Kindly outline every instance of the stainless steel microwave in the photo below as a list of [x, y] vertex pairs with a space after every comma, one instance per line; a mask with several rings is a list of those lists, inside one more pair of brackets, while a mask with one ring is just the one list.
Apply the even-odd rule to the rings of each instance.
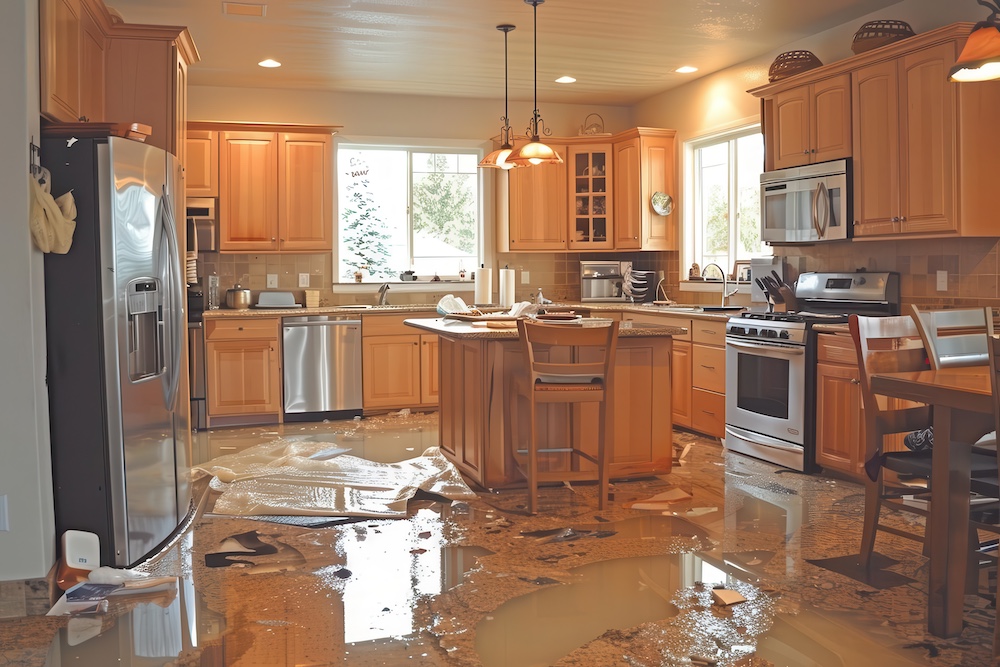
[[609, 261], [580, 261], [581, 277], [581, 302], [605, 302], [628, 301], [627, 297], [623, 290], [624, 271], [631, 266], [631, 262]]
[[848, 239], [851, 235], [850, 160], [835, 160], [827, 162], [762, 173], [760, 179], [762, 241], [769, 244], [810, 243]]

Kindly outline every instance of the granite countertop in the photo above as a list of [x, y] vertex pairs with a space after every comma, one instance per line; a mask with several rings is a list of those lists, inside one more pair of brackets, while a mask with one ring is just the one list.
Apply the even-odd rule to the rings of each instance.
[[[436, 314], [436, 304], [402, 304], [396, 305], [362, 307], [340, 306], [324, 306], [316, 308], [264, 308], [232, 309], [224, 308], [204, 311], [203, 319], [261, 317], [285, 317], [332, 314], [339, 315], [365, 315], [388, 314], [425, 313]], [[737, 315], [740, 311], [717, 311], [678, 310], [663, 306], [609, 303], [599, 302], [597, 303], [562, 303], [552, 304], [547, 307], [556, 312], [577, 308], [595, 313], [625, 312], [717, 321], [726, 321], [729, 317]], [[501, 306], [496, 306], [496, 310], [500, 310]]]
[[850, 331], [847, 323], [840, 323], [838, 324], [814, 324], [812, 328], [815, 331], [819, 333], [844, 334], [849, 335]]
[[[515, 325], [502, 328], [493, 328], [486, 326], [487, 322], [473, 322], [443, 318], [414, 318], [405, 320], [405, 324], [449, 337], [464, 339], [485, 339], [516, 340], [519, 336]], [[686, 334], [687, 330], [681, 327], [627, 321], [619, 324], [619, 337], [663, 337]], [[582, 326], [605, 326], [608, 320], [599, 318], [585, 318], [579, 321]], [[514, 324], [511, 320], [508, 324]]]

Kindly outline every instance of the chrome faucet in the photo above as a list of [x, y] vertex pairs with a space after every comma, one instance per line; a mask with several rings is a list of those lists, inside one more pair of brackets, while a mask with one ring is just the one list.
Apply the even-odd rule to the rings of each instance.
[[702, 276], [707, 279], [706, 269], [713, 266], [717, 268], [722, 276], [723, 283], [721, 304], [722, 308], [727, 306], [729, 297], [730, 297], [738, 292], [738, 286], [733, 289], [732, 292], [728, 291], [728, 277], [725, 271], [718, 264], [713, 262], [706, 265], [702, 270]]
[[377, 305], [381, 306], [388, 305], [387, 296], [387, 292], [390, 288], [389, 283], [385, 283], [380, 286], [378, 290], [378, 294]]

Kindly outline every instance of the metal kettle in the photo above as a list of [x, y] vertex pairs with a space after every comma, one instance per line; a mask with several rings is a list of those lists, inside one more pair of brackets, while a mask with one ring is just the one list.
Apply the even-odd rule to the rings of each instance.
[[228, 289], [226, 293], [226, 304], [229, 309], [248, 309], [251, 304], [251, 291], [248, 289], [243, 289], [238, 283], [232, 289]]

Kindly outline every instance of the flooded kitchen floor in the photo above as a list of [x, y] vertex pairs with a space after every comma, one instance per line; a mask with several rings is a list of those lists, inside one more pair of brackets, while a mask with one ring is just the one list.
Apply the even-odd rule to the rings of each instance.
[[[926, 561], [916, 543], [880, 534], [876, 551], [892, 559], [866, 584], [855, 567], [835, 559], [857, 553], [863, 507], [860, 485], [792, 473], [737, 455], [727, 455], [715, 441], [679, 431], [674, 440], [691, 448], [669, 476], [614, 482], [614, 500], [606, 511], [598, 511], [594, 485], [543, 488], [539, 516], [528, 516], [524, 491], [481, 492], [471, 501], [448, 501], [417, 495], [406, 519], [366, 519], [306, 526], [212, 515], [213, 493], [206, 497], [205, 512], [175, 545], [143, 569], [180, 578], [177, 588], [113, 597], [107, 615], [58, 617], [32, 616], [0, 620], [0, 665], [287, 667], [406, 665], [514, 667], [541, 665], [624, 667], [697, 664], [690, 658], [707, 657], [719, 665], [808, 667], [938, 665], [988, 666], [993, 623], [990, 576], [984, 569], [980, 596], [966, 596], [966, 627], [961, 637], [945, 640], [924, 633]], [[283, 439], [329, 442], [367, 460], [390, 462], [413, 458], [438, 441], [435, 414], [261, 428], [219, 429], [198, 434], [214, 443], [239, 446]], [[747, 600], [726, 609], [711, 605], [713, 585], [726, 585]], [[671, 504], [643, 510], [630, 505], [667, 491]]]

